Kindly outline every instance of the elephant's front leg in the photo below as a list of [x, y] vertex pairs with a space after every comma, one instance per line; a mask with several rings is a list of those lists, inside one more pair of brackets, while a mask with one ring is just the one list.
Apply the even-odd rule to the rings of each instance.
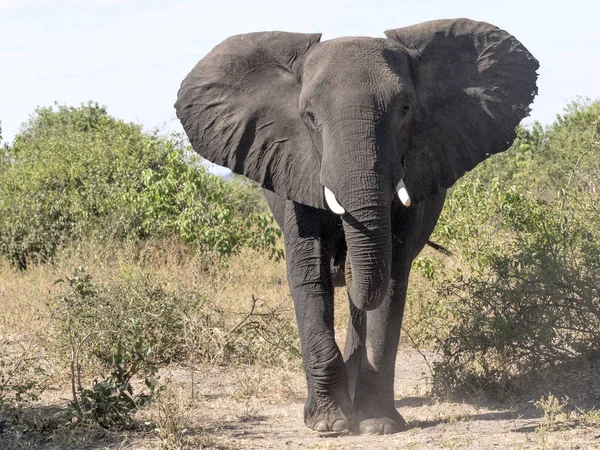
[[[405, 422], [394, 406], [394, 384], [395, 364], [406, 297], [409, 276], [412, 260], [423, 248], [434, 228], [444, 203], [445, 191], [430, 200], [412, 208], [404, 208], [396, 204], [392, 211], [393, 247], [391, 279], [387, 294], [382, 304], [376, 309], [368, 312], [357, 310], [350, 298], [351, 314], [345, 351], [345, 357], [349, 379], [350, 390], [360, 431], [366, 434], [385, 434], [398, 432], [405, 428]], [[346, 276], [351, 284], [351, 276]]]
[[335, 341], [333, 322], [333, 286], [330, 269], [331, 254], [331, 230], [335, 229], [335, 219], [330, 213], [288, 201], [286, 208], [284, 231], [288, 280], [294, 302], [295, 310], [301, 341], [303, 365], [306, 371], [308, 394], [304, 412], [304, 419], [307, 426], [315, 431], [342, 431], [351, 428], [354, 422], [354, 410], [349, 396], [346, 370], [341, 353]]
[[409, 268], [400, 269], [399, 279], [392, 279], [388, 296], [376, 310], [366, 312], [355, 310], [350, 321], [354, 322], [348, 337], [354, 336], [354, 350], [347, 362], [351, 379], [353, 402], [361, 434], [388, 434], [402, 431], [406, 424], [394, 406], [394, 385], [395, 365], [405, 300]]

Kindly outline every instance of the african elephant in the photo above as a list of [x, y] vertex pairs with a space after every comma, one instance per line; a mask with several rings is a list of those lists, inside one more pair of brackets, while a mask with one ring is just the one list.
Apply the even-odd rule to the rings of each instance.
[[[516, 137], [515, 128], [528, 113], [536, 91], [538, 62], [515, 37], [490, 24], [464, 19], [432, 21], [384, 32], [387, 38], [347, 37], [320, 42], [320, 34], [261, 32], [232, 36], [217, 46], [195, 66], [182, 83], [174, 108], [195, 151], [209, 160], [255, 180], [264, 187], [268, 202], [284, 236], [288, 279], [297, 318], [308, 390], [304, 419], [307, 426], [316, 431], [358, 430], [363, 433], [394, 433], [403, 429], [405, 422], [395, 408], [393, 386], [395, 364], [411, 262], [427, 242], [443, 206], [446, 191], [457, 179], [489, 156], [507, 149]], [[348, 288], [351, 313], [343, 356], [334, 339], [332, 266], [338, 269], [347, 259], [352, 275]]]

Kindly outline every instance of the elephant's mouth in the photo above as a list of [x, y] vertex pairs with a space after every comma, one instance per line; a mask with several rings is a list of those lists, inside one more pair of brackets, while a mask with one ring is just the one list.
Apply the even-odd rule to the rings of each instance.
[[[324, 186], [324, 194], [325, 200], [330, 210], [336, 214], [340, 215], [344, 215], [346, 211], [344, 207], [340, 204], [336, 198], [334, 193], [328, 188]], [[408, 208], [411, 204], [411, 199], [404, 181], [401, 178], [395, 189], [398, 196], [402, 204]]]

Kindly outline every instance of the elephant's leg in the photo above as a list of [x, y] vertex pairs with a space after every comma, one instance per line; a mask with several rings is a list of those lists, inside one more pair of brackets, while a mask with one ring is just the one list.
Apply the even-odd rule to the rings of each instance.
[[349, 381], [349, 387], [361, 433], [368, 434], [388, 434], [401, 431], [405, 426], [405, 422], [395, 408], [393, 389], [396, 357], [404, 308], [411, 259], [405, 250], [396, 247], [393, 256], [394, 272], [386, 298], [376, 310], [366, 312], [358, 310], [350, 300], [350, 313], [344, 358], [346, 363]]
[[328, 212], [293, 203], [288, 201], [285, 217], [284, 231], [288, 280], [294, 302], [302, 349], [302, 357], [307, 379], [308, 394], [303, 417], [307, 426], [317, 431], [342, 431], [350, 428], [354, 422], [354, 410], [349, 396], [346, 371], [340, 351], [335, 341], [333, 325], [333, 285], [330, 272], [331, 262], [331, 238], [336, 218]]
[[358, 310], [351, 303], [351, 314], [345, 351], [345, 357], [349, 378], [350, 391], [361, 433], [368, 434], [386, 434], [401, 431], [405, 426], [405, 422], [394, 406], [394, 383], [395, 365], [405, 304], [408, 281], [412, 260], [421, 250], [432, 232], [443, 205], [445, 192], [438, 196], [413, 208], [394, 207], [392, 214], [393, 242], [392, 267], [392, 275], [387, 296], [377, 309], [366, 312]]
[[388, 295], [381, 305], [375, 310], [366, 312], [359, 312], [356, 320], [362, 328], [362, 338], [355, 358], [359, 361], [354, 370], [354, 380], [353, 401], [361, 433], [368, 434], [387, 434], [402, 431], [405, 427], [405, 422], [394, 406], [394, 382], [395, 366], [405, 301], [407, 284], [410, 267], [409, 263], [397, 272], [398, 276], [391, 281]]

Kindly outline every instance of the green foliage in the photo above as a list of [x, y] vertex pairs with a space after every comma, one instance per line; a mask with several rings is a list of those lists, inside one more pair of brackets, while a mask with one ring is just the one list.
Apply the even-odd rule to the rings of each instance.
[[[545, 131], [534, 125], [531, 130], [521, 130], [519, 139], [503, 161], [486, 165], [463, 178], [451, 192], [433, 238], [453, 250], [454, 260], [443, 261], [438, 258], [420, 259], [415, 265], [431, 283], [430, 297], [412, 296], [411, 334], [419, 344], [432, 343], [441, 358], [433, 364], [436, 390], [446, 393], [455, 389], [495, 389], [500, 395], [515, 375], [549, 366], [573, 357], [590, 354], [600, 348], [600, 233], [600, 214], [596, 184], [600, 178], [597, 163], [600, 147], [599, 133], [600, 103], [576, 106]], [[525, 145], [531, 154], [525, 157], [516, 150]]]
[[153, 400], [156, 392], [160, 391], [153, 378], [146, 377], [144, 381], [148, 391], [135, 393], [132, 382], [138, 368], [135, 364], [127, 364], [122, 354], [118, 353], [112, 356], [111, 364], [113, 368], [109, 376], [94, 381], [91, 388], [79, 390], [77, 398], [71, 402], [70, 406], [75, 418], [79, 421], [96, 423], [104, 428], [126, 429], [134, 426], [133, 415], [141, 407]]
[[487, 184], [494, 179], [500, 179], [507, 185], [515, 185], [539, 198], [552, 199], [557, 187], [574, 184], [579, 188], [585, 189], [590, 179], [598, 180], [600, 173], [600, 164], [595, 147], [600, 131], [600, 101], [593, 102], [588, 99], [581, 99], [568, 105], [563, 115], [557, 115], [556, 122], [545, 129], [537, 121], [528, 127], [518, 127], [516, 140], [508, 151], [491, 158], [479, 166], [466, 178], [475, 177]]
[[209, 175], [201, 165], [199, 158], [192, 156], [185, 162], [183, 151], [173, 151], [167, 157], [166, 162], [160, 171], [149, 168], [141, 173], [144, 190], [127, 197], [127, 201], [135, 208], [135, 215], [142, 218], [141, 228], [146, 235], [157, 236], [177, 235], [186, 243], [197, 243], [209, 250], [215, 250], [221, 255], [229, 256], [238, 246], [245, 245], [257, 249], [271, 250], [274, 256], [276, 251], [276, 241], [280, 233], [270, 214], [251, 212], [257, 209], [258, 202], [251, 197], [250, 189], [239, 181], [228, 183], [215, 176]]
[[8, 159], [7, 154], [8, 150], [8, 146], [2, 143], [2, 125], [0, 120], [0, 172], [7, 169], [6, 168], [8, 165]]
[[266, 249], [276, 254], [275, 242], [280, 233], [269, 215], [259, 214], [260, 208], [254, 189], [242, 183], [227, 183], [201, 169], [198, 158], [188, 158], [180, 139], [176, 136], [168, 137], [144, 133], [141, 127], [113, 118], [98, 104], [89, 103], [76, 108], [63, 106], [38, 109], [10, 147], [4, 147], [0, 163], [0, 253], [24, 269], [30, 260], [45, 261], [52, 258], [58, 246], [86, 238], [121, 240], [169, 237], [174, 234], [187, 243], [227, 256], [242, 244]]
[[111, 118], [104, 109], [96, 104], [90, 104], [77, 108], [40, 108], [7, 151], [12, 164], [0, 176], [0, 252], [23, 268], [29, 259], [48, 260], [60, 244], [79, 238], [92, 231], [102, 234], [131, 234], [131, 218], [127, 216], [122, 200], [123, 192], [142, 190], [139, 173], [149, 166], [159, 166], [169, 150], [169, 143], [156, 137], [144, 135], [140, 127]]

